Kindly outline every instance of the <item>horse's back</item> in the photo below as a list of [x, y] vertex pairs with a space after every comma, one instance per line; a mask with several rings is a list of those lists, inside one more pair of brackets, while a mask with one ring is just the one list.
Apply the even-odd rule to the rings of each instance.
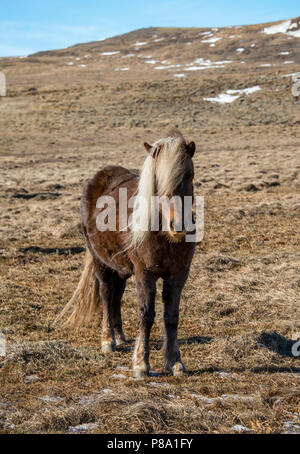
[[102, 263], [124, 275], [129, 275], [133, 273], [132, 264], [126, 254], [118, 254], [124, 247], [124, 233], [116, 231], [107, 230], [103, 232], [99, 231], [97, 227], [97, 216], [101, 210], [97, 209], [97, 200], [102, 196], [110, 196], [114, 198], [115, 202], [118, 202], [118, 191], [120, 187], [128, 187], [130, 195], [136, 190], [139, 173], [137, 170], [127, 169], [123, 167], [110, 165], [97, 172], [92, 179], [88, 181], [84, 188], [81, 200], [81, 217], [83, 229], [89, 248], [94, 256], [101, 260]]
[[115, 189], [130, 180], [138, 178], [139, 173], [137, 170], [129, 169], [119, 166], [110, 165], [100, 170], [88, 181], [83, 190], [83, 193], [81, 199], [81, 215], [83, 224], [85, 225], [88, 219], [93, 213], [96, 207], [97, 200], [101, 196], [110, 194]]

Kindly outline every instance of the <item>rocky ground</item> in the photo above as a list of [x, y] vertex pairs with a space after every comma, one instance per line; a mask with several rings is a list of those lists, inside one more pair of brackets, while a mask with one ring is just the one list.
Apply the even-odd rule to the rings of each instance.
[[[1, 289], [0, 331], [6, 335], [7, 354], [0, 359], [0, 432], [6, 432], [219, 433], [242, 432], [259, 433], [300, 432], [299, 358], [292, 355], [291, 348], [300, 332], [299, 303], [300, 159], [300, 103], [292, 89], [300, 62], [299, 18], [281, 23], [221, 29], [146, 29], [102, 41], [20, 58], [0, 59], [0, 68], [7, 78], [7, 96], [0, 98], [1, 207], [0, 246]], [[158, 295], [156, 321], [151, 338], [151, 377], [142, 381], [132, 379], [130, 369], [132, 350], [139, 322], [134, 279], [129, 281], [124, 300], [124, 328], [130, 343], [107, 358], [100, 351], [100, 328], [92, 326], [75, 333], [53, 326], [53, 321], [73, 292], [81, 272], [85, 246], [79, 223], [79, 200], [83, 184], [98, 169], [110, 163], [139, 168], [145, 157], [142, 144], [164, 137], [170, 127], [175, 125], [198, 146], [195, 156], [195, 191], [205, 197], [205, 237], [197, 247], [190, 276], [182, 298], [179, 336], [182, 356], [189, 372], [187, 378], [174, 378], [164, 372], [162, 357], [162, 306]]]

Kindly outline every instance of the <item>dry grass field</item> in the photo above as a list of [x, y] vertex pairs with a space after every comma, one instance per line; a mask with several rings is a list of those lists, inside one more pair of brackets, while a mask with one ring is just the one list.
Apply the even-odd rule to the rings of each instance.
[[[299, 294], [300, 285], [300, 106], [298, 98], [293, 96], [291, 74], [300, 69], [300, 39], [287, 33], [265, 34], [262, 30], [270, 25], [215, 30], [187, 29], [147, 29], [96, 43], [90, 43], [63, 50], [37, 54], [23, 59], [0, 59], [0, 69], [7, 77], [7, 96], [0, 98], [1, 215], [0, 266], [0, 331], [6, 335], [7, 355], [0, 358], [0, 433], [68, 433], [73, 432], [114, 433], [278, 433], [300, 432], [300, 360], [291, 353], [295, 335], [300, 332]], [[129, 280], [123, 303], [124, 331], [130, 342], [109, 356], [102, 355], [100, 347], [100, 328], [95, 324], [76, 333], [53, 326], [53, 321], [75, 290], [82, 268], [85, 244], [80, 228], [79, 201], [83, 185], [97, 170], [110, 163], [138, 168], [146, 157], [142, 144], [165, 136], [171, 126], [178, 126], [185, 136], [196, 142], [195, 167], [195, 192], [205, 197], [205, 237], [197, 246], [189, 279], [184, 290], [180, 308], [179, 339], [183, 360], [189, 372], [187, 377], [175, 378], [163, 371], [162, 344], [162, 306], [159, 290], [156, 305], [156, 319], [151, 336], [151, 376], [143, 381], [131, 378], [131, 356], [138, 325], [138, 307], [134, 279]], [[204, 100], [230, 90], [241, 90], [257, 86], [261, 89], [249, 94], [243, 92], [234, 102], [223, 104]], [[204, 66], [197, 70], [186, 70], [193, 65]], [[103, 52], [120, 52], [108, 56]]]

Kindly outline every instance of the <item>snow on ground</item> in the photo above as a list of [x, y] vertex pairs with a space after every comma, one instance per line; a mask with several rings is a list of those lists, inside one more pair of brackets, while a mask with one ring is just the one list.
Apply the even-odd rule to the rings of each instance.
[[196, 58], [192, 63], [186, 64], [186, 68], [183, 70], [188, 71], [193, 71], [205, 69], [221, 68], [225, 68], [225, 64], [228, 64], [233, 62], [230, 60], [217, 61], [213, 62], [210, 60], [206, 60], [202, 58]]
[[193, 63], [200, 64], [198, 65], [205, 66], [218, 65], [222, 65], [232, 63], [232, 61], [230, 60], [215, 61], [213, 62], [210, 60], [205, 60], [201, 58], [196, 58]]
[[236, 52], [240, 54], [241, 53], [243, 53], [245, 49], [243, 48], [238, 48], [237, 47]]
[[227, 94], [219, 94], [217, 97], [213, 98], [208, 97], [202, 98], [206, 101], [209, 101], [215, 103], [219, 103], [223, 104], [227, 103], [231, 103], [240, 97], [238, 95], [234, 96]]
[[294, 28], [297, 28], [297, 23], [293, 23], [289, 28], [290, 30]]
[[209, 101], [215, 103], [220, 103], [222, 104], [231, 103], [237, 99], [243, 94], [244, 94], [248, 95], [260, 90], [262, 89], [258, 86], [253, 86], [255, 87], [252, 87], [240, 90], [227, 90], [226, 93], [222, 93], [217, 96], [218, 97], [212, 98], [202, 98], [206, 101]]
[[120, 51], [111, 51], [109, 52], [104, 52], [99, 55], [107, 56], [110, 56], [115, 55], [120, 53]]
[[285, 61], [284, 64], [292, 64], [295, 62], [293, 61]]
[[288, 32], [287, 34], [292, 36], [295, 37], [300, 38], [300, 28], [299, 30], [293, 31]]
[[156, 70], [170, 69], [175, 68], [181, 67], [181, 65], [179, 64], [175, 65], [173, 65], [159, 66], [155, 67]]
[[261, 66], [259, 67], [270, 67], [273, 65], [269, 63], [264, 63], [259, 65]]
[[295, 72], [297, 73], [285, 74], [287, 75], [282, 75], [282, 77], [295, 77], [300, 78], [300, 72]]
[[289, 51], [285, 51], [287, 52], [280, 52], [280, 55], [288, 55], [292, 52]]
[[137, 54], [131, 53], [129, 54], [125, 54], [127, 55], [122, 56], [122, 58], [128, 58], [133, 57]]
[[264, 28], [263, 32], [266, 34], [267, 34], [286, 33], [289, 29], [291, 24], [291, 20], [286, 21], [282, 22], [279, 24], [273, 25], [269, 27], [265, 28]]
[[218, 65], [228, 64], [232, 63], [232, 60], [225, 60], [221, 61], [216, 61], [212, 63]]
[[122, 67], [118, 68], [115, 68], [115, 71], [127, 71], [130, 69], [127, 67]]
[[214, 43], [221, 39], [220, 37], [213, 37], [208, 39], [202, 40], [200, 41], [203, 43]]
[[236, 93], [241, 94], [246, 93], [244, 94], [248, 95], [261, 90], [262, 89], [258, 86], [254, 86], [252, 87], [240, 90], [239, 89], [235, 90], [227, 90], [227, 93], [231, 94], [235, 94]]
[[263, 30], [264, 33], [269, 34], [283, 33], [284, 34], [291, 35], [289, 36], [300, 38], [300, 29], [298, 30], [294, 30], [292, 29], [297, 28], [297, 23], [292, 23], [291, 19], [272, 26], [268, 27]]
[[190, 66], [184, 69], [184, 71], [193, 71], [209, 69], [222, 68], [226, 67], [223, 65], [215, 66], [217, 65], [212, 65], [210, 66]]
[[174, 77], [178, 78], [182, 78], [186, 77], [186, 75], [181, 73], [177, 73], [179, 74], [174, 74]]
[[139, 47], [147, 44], [147, 42], [140, 42], [138, 41], [135, 43], [136, 44], [134, 45]]

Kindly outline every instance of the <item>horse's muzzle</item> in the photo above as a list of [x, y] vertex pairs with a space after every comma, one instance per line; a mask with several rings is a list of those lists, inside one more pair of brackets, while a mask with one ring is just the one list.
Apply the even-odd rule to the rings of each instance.
[[171, 222], [170, 224], [170, 228], [168, 231], [164, 232], [170, 242], [174, 243], [178, 243], [182, 242], [185, 238], [186, 232], [186, 230], [184, 229], [180, 231], [175, 230], [174, 226], [174, 222]]

